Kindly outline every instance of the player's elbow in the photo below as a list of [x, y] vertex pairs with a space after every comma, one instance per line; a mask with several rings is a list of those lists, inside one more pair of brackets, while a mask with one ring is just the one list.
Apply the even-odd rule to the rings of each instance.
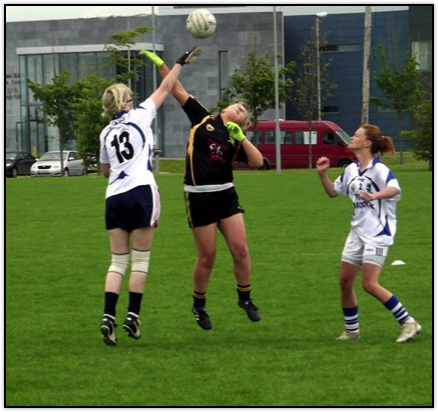
[[251, 168], [256, 169], [262, 168], [264, 163], [263, 157], [260, 152], [256, 149], [251, 151], [250, 152], [250, 153], [247, 152], [248, 160], [248, 164]]
[[104, 177], [109, 178], [110, 174], [110, 165], [108, 164], [101, 163], [100, 166], [101, 171], [104, 176]]
[[262, 168], [264, 163], [263, 162], [263, 158], [258, 159], [257, 157], [257, 159], [249, 161], [248, 164], [252, 169], [258, 169]]

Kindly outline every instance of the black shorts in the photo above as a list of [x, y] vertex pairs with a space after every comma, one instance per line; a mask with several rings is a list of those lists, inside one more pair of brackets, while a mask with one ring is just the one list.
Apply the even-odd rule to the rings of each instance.
[[184, 192], [189, 227], [192, 228], [211, 224], [239, 213], [244, 213], [244, 209], [240, 206], [235, 188], [233, 187], [222, 191], [200, 193]]
[[106, 199], [106, 206], [105, 221], [107, 230], [120, 228], [130, 232], [136, 229], [147, 227], [157, 227], [160, 213], [160, 198], [158, 190], [155, 186], [146, 185], [144, 186], [139, 186], [127, 192], [112, 196]]

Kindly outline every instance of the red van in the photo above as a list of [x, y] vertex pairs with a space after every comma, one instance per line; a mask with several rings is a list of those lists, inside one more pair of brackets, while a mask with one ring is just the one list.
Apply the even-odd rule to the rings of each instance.
[[[312, 148], [312, 167], [315, 167], [316, 162], [319, 157], [324, 156], [329, 158], [332, 167], [347, 167], [356, 157], [347, 147], [350, 141], [349, 135], [340, 127], [334, 123], [329, 121], [318, 121], [314, 120], [312, 124], [311, 142]], [[281, 168], [309, 168], [309, 125], [307, 121], [284, 120], [280, 120], [281, 164]], [[245, 131], [247, 138], [259, 149], [263, 156], [264, 160], [264, 164], [263, 169], [276, 168], [275, 121], [270, 120], [268, 121], [259, 121], [257, 125], [257, 130], [255, 134], [252, 125]], [[237, 169], [249, 167], [242, 163], [236, 162], [234, 167]]]

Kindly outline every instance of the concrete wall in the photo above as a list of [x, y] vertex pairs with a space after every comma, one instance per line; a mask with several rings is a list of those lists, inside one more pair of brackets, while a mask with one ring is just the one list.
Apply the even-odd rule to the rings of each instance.
[[[210, 38], [201, 40], [193, 38], [186, 30], [186, 15], [155, 16], [156, 43], [164, 46], [163, 58], [170, 66], [183, 52], [196, 45], [203, 47], [202, 54], [192, 66], [184, 67], [180, 78], [187, 90], [194, 95], [208, 107], [216, 106], [219, 96], [219, 74], [218, 55], [219, 51], [228, 51], [229, 65], [229, 76], [233, 74], [235, 69], [243, 67], [250, 52], [256, 50], [260, 53], [273, 53], [273, 16], [271, 12], [245, 14], [221, 14], [216, 16], [218, 24], [216, 33]], [[110, 35], [136, 27], [152, 27], [152, 16], [115, 17], [51, 21], [39, 21], [12, 23], [6, 23], [6, 79], [9, 83], [6, 87], [7, 108], [6, 125], [6, 150], [17, 150], [15, 123], [20, 121], [20, 94], [18, 81], [19, 75], [19, 62], [16, 49], [23, 47], [71, 46], [104, 44], [111, 43]], [[169, 98], [161, 109], [164, 113], [163, 130], [158, 131], [163, 134], [165, 146], [164, 151], [166, 157], [184, 157], [190, 123], [173, 98]], [[278, 49], [283, 50], [281, 31], [282, 14], [278, 12]], [[137, 43], [152, 43], [152, 32], [137, 38]], [[267, 114], [268, 119], [273, 114]]]
[[[217, 23], [217, 29], [214, 35], [207, 39], [200, 40], [194, 39], [186, 30], [185, 25], [186, 15], [167, 16], [161, 20], [165, 26], [160, 27], [172, 27], [172, 30], [161, 30], [160, 38], [165, 46], [164, 59], [171, 62], [181, 54], [185, 49], [195, 45], [202, 46], [202, 54], [196, 62], [191, 66], [184, 67], [180, 78], [186, 90], [196, 96], [207, 108], [216, 106], [219, 97], [219, 74], [218, 55], [219, 51], [228, 51], [229, 67], [229, 76], [233, 74], [235, 69], [244, 68], [248, 54], [256, 49], [258, 53], [273, 53], [273, 24], [272, 13], [258, 13], [249, 15], [243, 14], [222, 14], [216, 15]], [[184, 155], [190, 125], [185, 114], [174, 101], [169, 100], [171, 104], [167, 104], [165, 114], [165, 125], [166, 157], [180, 157]], [[279, 12], [278, 27], [279, 51], [283, 46], [281, 40], [281, 16]], [[266, 113], [267, 118], [272, 117], [272, 113]]]

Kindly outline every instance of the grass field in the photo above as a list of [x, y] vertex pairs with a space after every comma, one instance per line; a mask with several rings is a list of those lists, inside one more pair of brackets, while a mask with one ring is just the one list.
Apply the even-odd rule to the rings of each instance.
[[[253, 270], [253, 298], [262, 315], [260, 323], [251, 323], [238, 305], [231, 259], [221, 238], [218, 244], [218, 254], [210, 285], [208, 306], [214, 330], [204, 332], [196, 325], [191, 313], [191, 274], [195, 256], [193, 241], [186, 222], [182, 190], [182, 174], [165, 173], [157, 176], [162, 198], [162, 215], [152, 252], [151, 265], [142, 308], [142, 338], [138, 341], [127, 338], [119, 325], [117, 348], [107, 347], [100, 341], [99, 326], [103, 305], [103, 284], [110, 257], [107, 237], [103, 222], [106, 179], [96, 175], [72, 178], [6, 179], [6, 381], [5, 406], [223, 406], [433, 406], [432, 307], [432, 174], [420, 163], [392, 167], [404, 191], [398, 210], [399, 224], [395, 244], [390, 250], [380, 282], [395, 294], [423, 326], [423, 333], [408, 345], [395, 344], [400, 331], [391, 314], [357, 285], [362, 338], [353, 342], [335, 341], [344, 328], [338, 289], [339, 257], [348, 232], [352, 207], [347, 197], [331, 199], [326, 196], [314, 170], [264, 171], [235, 172], [235, 182], [245, 213]], [[126, 315], [127, 295], [126, 282], [118, 306], [118, 324]], [[407, 263], [403, 266], [391, 266], [391, 262], [400, 259]], [[332, 169], [329, 176], [336, 177], [341, 170]], [[170, 164], [162, 161], [161, 170], [166, 171]]]

